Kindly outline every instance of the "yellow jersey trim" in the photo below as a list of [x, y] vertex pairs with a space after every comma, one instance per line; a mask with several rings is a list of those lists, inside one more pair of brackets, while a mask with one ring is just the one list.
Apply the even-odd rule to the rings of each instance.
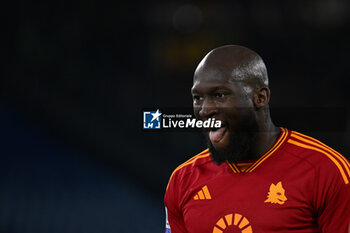
[[176, 171], [177, 171], [186, 166], [191, 164], [197, 160], [197, 159], [206, 157], [210, 156], [209, 149], [207, 149], [198, 154], [194, 156], [182, 164], [177, 167], [172, 173], [169, 179], [166, 189], [167, 190], [172, 177]]
[[237, 163], [231, 163], [227, 161], [226, 162], [233, 171], [235, 173], [239, 173], [244, 172], [255, 162], [249, 162], [239, 163], [235, 164]]
[[338, 168], [344, 180], [345, 184], [348, 184], [349, 182], [349, 181], [344, 172], [344, 171], [341, 166], [336, 159], [326, 152], [316, 147], [311, 146], [306, 144], [295, 141], [289, 138], [288, 143], [290, 143], [300, 147], [317, 151], [327, 156]]
[[346, 184], [350, 183], [349, 182], [348, 176], [350, 179], [350, 165], [349, 163], [340, 153], [329, 147], [317, 140], [313, 138], [293, 131], [291, 135], [291, 137], [292, 137], [302, 142], [299, 142], [292, 139], [289, 139], [288, 142], [297, 146], [308, 149], [314, 150], [320, 152], [328, 157], [337, 167], [345, 183]]
[[255, 162], [245, 162], [243, 163], [237, 163], [235, 164], [238, 169], [243, 172], [244, 172]]
[[236, 167], [234, 163], [231, 163], [227, 161], [226, 162], [232, 170], [234, 173], [240, 173], [240, 170]]
[[321, 142], [313, 138], [302, 134], [294, 131], [292, 131], [291, 137], [293, 137], [305, 142], [319, 147], [328, 152], [332, 154], [341, 161], [341, 162], [345, 168], [350, 178], [350, 164], [348, 160], [341, 154], [335, 150]]
[[248, 168], [244, 171], [247, 172], [251, 172], [255, 169], [263, 162], [275, 152], [283, 143], [287, 137], [288, 133], [288, 131], [284, 128], [280, 127], [281, 131], [282, 131], [280, 136], [275, 143], [270, 149], [269, 151], [268, 151], [255, 162]]

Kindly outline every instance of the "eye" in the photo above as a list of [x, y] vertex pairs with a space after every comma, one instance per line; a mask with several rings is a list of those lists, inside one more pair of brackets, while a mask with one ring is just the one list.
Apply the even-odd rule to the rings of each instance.
[[203, 100], [203, 97], [198, 95], [194, 95], [193, 97], [193, 101], [196, 103], [198, 103], [198, 102]]
[[217, 92], [219, 93], [215, 93], [214, 97], [215, 95], [215, 98], [222, 98], [226, 96], [226, 94], [225, 93]]

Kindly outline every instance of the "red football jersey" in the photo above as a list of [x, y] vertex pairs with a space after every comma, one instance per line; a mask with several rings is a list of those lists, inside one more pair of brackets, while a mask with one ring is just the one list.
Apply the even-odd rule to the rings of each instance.
[[176, 168], [170, 178], [165, 197], [167, 216], [166, 232], [177, 233], [261, 233], [274, 232], [285, 233], [296, 232], [350, 233], [350, 164], [343, 156], [334, 150], [317, 140], [299, 133], [281, 128], [281, 134], [271, 149], [256, 161], [238, 166], [236, 164], [224, 163], [219, 166], [212, 162], [208, 149], [202, 152]]

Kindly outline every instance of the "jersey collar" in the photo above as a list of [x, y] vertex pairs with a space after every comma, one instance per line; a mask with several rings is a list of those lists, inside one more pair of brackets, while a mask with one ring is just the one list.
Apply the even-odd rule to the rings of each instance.
[[247, 165], [249, 166], [242, 170], [234, 163], [231, 163], [227, 161], [226, 162], [233, 171], [235, 173], [243, 173], [241, 172], [249, 173], [256, 169], [256, 168], [274, 153], [283, 143], [287, 137], [288, 133], [288, 130], [284, 128], [280, 127], [281, 133], [276, 141], [272, 147], [263, 155], [257, 160], [251, 163], [251, 165]]

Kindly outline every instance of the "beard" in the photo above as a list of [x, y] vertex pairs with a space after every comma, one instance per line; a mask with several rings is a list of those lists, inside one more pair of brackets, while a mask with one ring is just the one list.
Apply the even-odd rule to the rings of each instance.
[[228, 146], [222, 149], [218, 150], [214, 147], [210, 140], [208, 134], [206, 137], [208, 147], [211, 155], [212, 160], [218, 165], [226, 161], [230, 162], [234, 162], [243, 161], [249, 159], [249, 155], [251, 151], [251, 147], [255, 141], [257, 131], [258, 133], [259, 127], [254, 115], [252, 115], [244, 119], [244, 121], [240, 122], [234, 130], [230, 130], [229, 138], [229, 142]]

